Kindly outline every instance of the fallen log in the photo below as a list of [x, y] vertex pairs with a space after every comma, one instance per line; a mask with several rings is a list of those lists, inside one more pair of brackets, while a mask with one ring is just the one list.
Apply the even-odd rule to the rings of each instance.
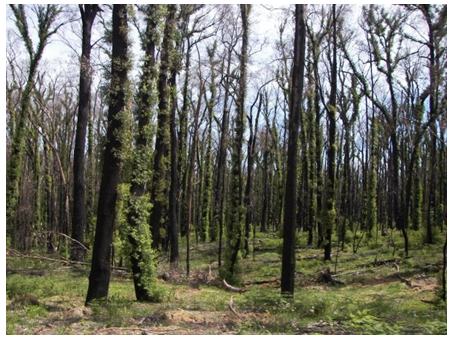
[[224, 279], [222, 282], [226, 290], [237, 293], [241, 293], [239, 294], [246, 292], [246, 290], [229, 285]]

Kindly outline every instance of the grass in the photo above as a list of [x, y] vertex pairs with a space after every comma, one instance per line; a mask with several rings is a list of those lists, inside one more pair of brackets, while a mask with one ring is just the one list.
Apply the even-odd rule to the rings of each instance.
[[[420, 232], [410, 232], [412, 258], [402, 260], [395, 247], [395, 257], [400, 259], [399, 266], [401, 274], [413, 283], [412, 289], [397, 278], [395, 268], [389, 265], [373, 266], [375, 260], [393, 259], [393, 249], [380, 240], [377, 245], [373, 239], [362, 244], [357, 254], [352, 253], [352, 243], [338, 253], [336, 272], [345, 285], [336, 287], [316, 282], [318, 274], [328, 266], [334, 274], [336, 257], [334, 252], [333, 262], [323, 262], [321, 250], [307, 246], [304, 239], [298, 240], [295, 294], [293, 298], [281, 297], [279, 283], [270, 281], [280, 276], [281, 266], [280, 239], [273, 235], [258, 234], [255, 246], [258, 250], [241, 261], [242, 276], [247, 292], [242, 294], [231, 293], [221, 287], [195, 282], [194, 278], [211, 267], [213, 275], [217, 274], [215, 244], [198, 244], [191, 252], [191, 282], [184, 278], [177, 281], [158, 281], [165, 294], [161, 303], [139, 303], [135, 301], [133, 283], [129, 274], [113, 272], [108, 301], [94, 304], [91, 308], [84, 307], [89, 272], [86, 267], [69, 267], [50, 262], [7, 257], [7, 270], [17, 272], [7, 275], [6, 293], [7, 299], [6, 334], [268, 334], [446, 334], [446, 303], [440, 300], [440, 272], [426, 271], [425, 264], [441, 263], [441, 244], [422, 245]], [[238, 317], [228, 309], [231, 295]], [[42, 270], [41, 276], [26, 274], [30, 270]], [[402, 245], [399, 234], [394, 234], [396, 247]], [[169, 265], [163, 261], [159, 270], [165, 270]], [[184, 255], [182, 251], [180, 261], [182, 266]]]

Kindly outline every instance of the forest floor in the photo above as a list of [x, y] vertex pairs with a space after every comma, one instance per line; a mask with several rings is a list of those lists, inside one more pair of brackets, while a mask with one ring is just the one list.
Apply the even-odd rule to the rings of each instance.
[[[198, 335], [235, 334], [447, 334], [446, 302], [441, 301], [442, 239], [435, 245], [423, 245], [420, 234], [411, 233], [410, 257], [402, 258], [402, 240], [395, 230], [392, 243], [387, 244], [387, 238], [363, 242], [355, 255], [352, 250], [352, 238], [344, 251], [334, 252], [333, 262], [323, 262], [321, 250], [308, 247], [300, 241], [296, 255], [296, 286], [294, 298], [285, 298], [280, 296], [281, 247], [282, 241], [274, 236], [258, 233], [254, 245], [255, 251], [241, 261], [242, 283], [238, 286], [245, 291], [238, 294], [225, 289], [217, 275], [216, 250], [212, 244], [198, 244], [191, 249], [191, 272], [189, 280], [183, 270], [169, 273], [168, 263], [160, 257], [160, 276], [159, 283], [167, 293], [162, 303], [142, 303], [134, 301], [134, 291], [130, 273], [124, 270], [113, 270], [108, 302], [97, 303], [88, 308], [84, 306], [88, 283], [89, 270], [87, 265], [70, 265], [37, 257], [47, 255], [36, 253], [20, 256], [15, 252], [8, 250], [6, 264], [6, 334], [187, 334]], [[183, 266], [184, 251], [179, 266]], [[62, 259], [55, 255], [53, 259]], [[329, 268], [331, 275], [326, 275]]]

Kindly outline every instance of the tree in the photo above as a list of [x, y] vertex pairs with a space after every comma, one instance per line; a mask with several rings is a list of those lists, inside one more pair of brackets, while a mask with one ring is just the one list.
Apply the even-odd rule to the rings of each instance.
[[301, 109], [304, 81], [305, 55], [305, 44], [306, 30], [305, 26], [306, 10], [306, 5], [296, 5], [295, 16], [295, 28], [294, 55], [292, 77], [292, 89], [290, 95], [289, 137], [288, 142], [287, 167], [286, 190], [284, 219], [283, 238], [282, 268], [281, 283], [281, 292], [292, 295], [294, 294], [295, 254], [296, 205], [297, 159], [299, 126], [301, 115]]
[[56, 20], [60, 14], [62, 9], [56, 5], [37, 5], [32, 8], [38, 18], [38, 44], [34, 48], [29, 29], [27, 15], [24, 5], [10, 5], [14, 15], [15, 23], [26, 49], [29, 59], [27, 82], [21, 96], [20, 105], [20, 109], [16, 118], [10, 157], [7, 166], [6, 207], [7, 235], [11, 237], [14, 245], [15, 241], [14, 221], [19, 194], [19, 184], [21, 180], [22, 172], [22, 165], [25, 142], [25, 135], [27, 120], [30, 113], [30, 103], [36, 75], [45, 48], [49, 42], [51, 38], [63, 24], [55, 25]]
[[197, 104], [195, 108], [192, 101], [192, 107], [194, 114], [194, 119], [193, 134], [189, 153], [190, 155], [187, 176], [187, 194], [188, 204], [186, 232], [186, 243], [187, 249], [186, 260], [187, 274], [189, 277], [190, 271], [190, 245], [191, 229], [193, 205], [193, 197], [194, 175], [194, 169], [196, 154], [196, 146], [198, 138], [199, 122], [199, 118], [201, 107], [203, 93], [205, 84], [200, 71], [199, 72], [199, 94]]
[[170, 184], [169, 154], [170, 148], [170, 113], [171, 103], [170, 86], [168, 81], [172, 60], [172, 54], [174, 50], [174, 44], [176, 24], [176, 17], [177, 5], [168, 5], [161, 54], [161, 61], [158, 82], [158, 89], [159, 97], [157, 121], [158, 121], [154, 160], [154, 169], [151, 194], [152, 209], [150, 219], [150, 225], [152, 232], [152, 245], [154, 249], [159, 248], [163, 241], [162, 232], [167, 232], [168, 214], [168, 196]]
[[[249, 253], [249, 245], [250, 233], [252, 221], [253, 209], [251, 196], [253, 187], [253, 171], [254, 163], [256, 156], [256, 151], [257, 129], [263, 101], [263, 95], [258, 92], [257, 96], [253, 104], [250, 109], [250, 114], [246, 116], [249, 123], [249, 135], [247, 151], [247, 156], [248, 160], [247, 165], [247, 178], [245, 190], [244, 203], [246, 208], [245, 227], [245, 239], [244, 250], [246, 257]], [[253, 119], [253, 109], [258, 99], [259, 103], [255, 120], [255, 126]]]
[[149, 247], [150, 239], [149, 216], [151, 207], [150, 198], [146, 192], [146, 187], [150, 181], [151, 173], [149, 173], [150, 164], [149, 160], [151, 155], [150, 144], [153, 136], [151, 130], [151, 122], [153, 115], [153, 110], [157, 100], [156, 95], [157, 70], [156, 61], [156, 47], [159, 43], [158, 32], [162, 15], [161, 5], [148, 5], [143, 10], [147, 21], [146, 30], [142, 39], [142, 45], [145, 55], [137, 101], [137, 110], [138, 130], [136, 136], [136, 144], [132, 158], [132, 170], [129, 203], [127, 219], [130, 229], [127, 230], [127, 238], [131, 246], [130, 256], [136, 297], [138, 301], [152, 301], [153, 297], [150, 293], [150, 289], [156, 270], [153, 250]]
[[222, 272], [222, 276], [235, 283], [238, 278], [238, 258], [243, 238], [243, 222], [244, 217], [243, 194], [243, 176], [241, 168], [242, 164], [242, 153], [243, 137], [245, 129], [245, 110], [247, 72], [248, 52], [249, 20], [250, 5], [240, 5], [240, 9], [243, 33], [242, 34], [242, 42], [240, 60], [239, 78], [237, 91], [236, 108], [237, 112], [235, 121], [234, 136], [234, 141], [232, 151], [232, 162], [231, 199], [231, 206], [229, 219], [227, 229], [227, 241], [225, 263]]
[[321, 48], [324, 41], [331, 28], [331, 21], [323, 6], [319, 14], [320, 21], [318, 25], [319, 29], [316, 33], [313, 28], [316, 26], [314, 22], [306, 24], [307, 35], [309, 44], [311, 69], [310, 72], [313, 73], [310, 80], [314, 85], [312, 91], [312, 103], [309, 104], [312, 106], [312, 116], [310, 117], [312, 133], [312, 138], [316, 143], [311, 146], [313, 159], [311, 162], [316, 173], [312, 175], [313, 183], [312, 188], [315, 187], [316, 199], [316, 204], [310, 208], [315, 208], [317, 232], [318, 237], [317, 244], [318, 248], [323, 247], [324, 243], [324, 234], [322, 217], [324, 189], [323, 176], [323, 161], [322, 157], [323, 149], [323, 135], [321, 123], [322, 111], [320, 106], [323, 90], [321, 84], [320, 70]]
[[84, 249], [82, 245], [84, 242], [84, 231], [86, 222], [85, 179], [85, 154], [86, 132], [90, 107], [91, 95], [92, 72], [90, 59], [92, 46], [91, 39], [92, 27], [97, 13], [102, 9], [97, 5], [79, 5], [82, 23], [82, 50], [80, 62], [79, 104], [78, 111], [76, 137], [75, 141], [73, 169], [74, 175], [73, 203], [72, 224], [72, 237], [75, 241], [72, 243], [71, 256], [71, 260], [82, 260], [84, 256]]
[[328, 147], [327, 156], [327, 175], [325, 184], [324, 199], [322, 222], [326, 234], [325, 245], [324, 260], [331, 260], [332, 232], [336, 217], [335, 204], [335, 175], [336, 138], [336, 125], [337, 103], [336, 99], [337, 95], [337, 30], [336, 5], [334, 4], [332, 8], [333, 24], [333, 58], [331, 68], [331, 86], [329, 104], [326, 109], [329, 125]]
[[[427, 39], [421, 40], [406, 34], [407, 38], [427, 48], [428, 54], [429, 85], [424, 94], [429, 96], [429, 114], [434, 120], [438, 118], [439, 112], [439, 96], [440, 98], [439, 87], [442, 80], [443, 82], [443, 71], [441, 70], [440, 59], [445, 52], [445, 48], [441, 46], [441, 42], [446, 35], [447, 15], [447, 5], [441, 6], [427, 4], [423, 5], [405, 5], [409, 11], [419, 11], [422, 15], [422, 19], [427, 23]], [[438, 213], [437, 180], [437, 136], [438, 136], [436, 123], [431, 123], [430, 128], [430, 163], [428, 183], [429, 193], [427, 210], [426, 237], [426, 243], [433, 243], [433, 228], [438, 222], [437, 217]], [[417, 108], [421, 110], [421, 106]], [[408, 191], [411, 188], [407, 187]]]
[[113, 5], [112, 51], [111, 70], [110, 102], [108, 112], [108, 118], [107, 141], [104, 152], [104, 159], [99, 197], [95, 238], [92, 256], [92, 264], [89, 279], [89, 284], [86, 301], [87, 305], [96, 299], [107, 298], [111, 271], [110, 265], [111, 248], [117, 196], [117, 189], [120, 178], [121, 154], [122, 145], [121, 134], [123, 127], [123, 121], [127, 113], [129, 96], [127, 92], [128, 84], [128, 73], [130, 66], [128, 55], [128, 40], [127, 5]]
[[[368, 33], [371, 46], [371, 52], [376, 64], [378, 71], [384, 75], [389, 90], [390, 104], [390, 108], [373, 101], [377, 107], [381, 110], [389, 127], [392, 152], [391, 156], [393, 167], [391, 173], [391, 198], [393, 209], [393, 216], [397, 228], [401, 230], [404, 238], [404, 249], [407, 256], [408, 254], [408, 238], [406, 226], [403, 220], [403, 214], [401, 204], [401, 196], [399, 172], [400, 166], [400, 160], [398, 136], [399, 114], [399, 105], [395, 89], [395, 71], [400, 62], [407, 57], [406, 53], [401, 49], [402, 37], [398, 34], [407, 17], [398, 10], [390, 15], [382, 8], [371, 5], [369, 8], [364, 8], [364, 16], [366, 19], [367, 28], [364, 30]], [[385, 40], [388, 43], [381, 43]]]
[[215, 235], [211, 236], [210, 228], [211, 222], [211, 200], [213, 183], [212, 162], [212, 132], [214, 116], [214, 108], [217, 98], [215, 65], [217, 63], [214, 59], [216, 52], [217, 45], [215, 40], [213, 46], [207, 48], [207, 53], [209, 58], [210, 70], [210, 83], [209, 87], [210, 91], [210, 99], [204, 98], [207, 103], [208, 119], [207, 146], [205, 164], [205, 186], [202, 205], [202, 216], [200, 234], [201, 241], [205, 241], [209, 238], [215, 241]]
[[[229, 100], [231, 92], [232, 80], [231, 72], [233, 51], [239, 41], [236, 24], [223, 27], [222, 37], [227, 31], [229, 39], [223, 39], [223, 43], [227, 46], [224, 52], [223, 61], [221, 65], [222, 80], [221, 83], [224, 88], [223, 104], [221, 125], [218, 155], [216, 181], [214, 189], [214, 203], [213, 220], [214, 224], [213, 228], [217, 230], [218, 238], [218, 266], [221, 267], [222, 257], [222, 249], [224, 225], [224, 217], [226, 186], [226, 172], [227, 166], [226, 161], [227, 157], [228, 133], [229, 126], [230, 106]], [[225, 11], [224, 16], [227, 20], [230, 12]], [[228, 31], [229, 27], [232, 30]]]

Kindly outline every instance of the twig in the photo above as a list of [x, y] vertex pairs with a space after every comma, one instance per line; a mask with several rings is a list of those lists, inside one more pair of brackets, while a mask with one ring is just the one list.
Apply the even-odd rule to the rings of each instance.
[[91, 250], [89, 249], [80, 242], [77, 240], [63, 233], [56, 232], [56, 234], [67, 238], [72, 241], [76, 243], [82, 247], [88, 252], [91, 253]]

